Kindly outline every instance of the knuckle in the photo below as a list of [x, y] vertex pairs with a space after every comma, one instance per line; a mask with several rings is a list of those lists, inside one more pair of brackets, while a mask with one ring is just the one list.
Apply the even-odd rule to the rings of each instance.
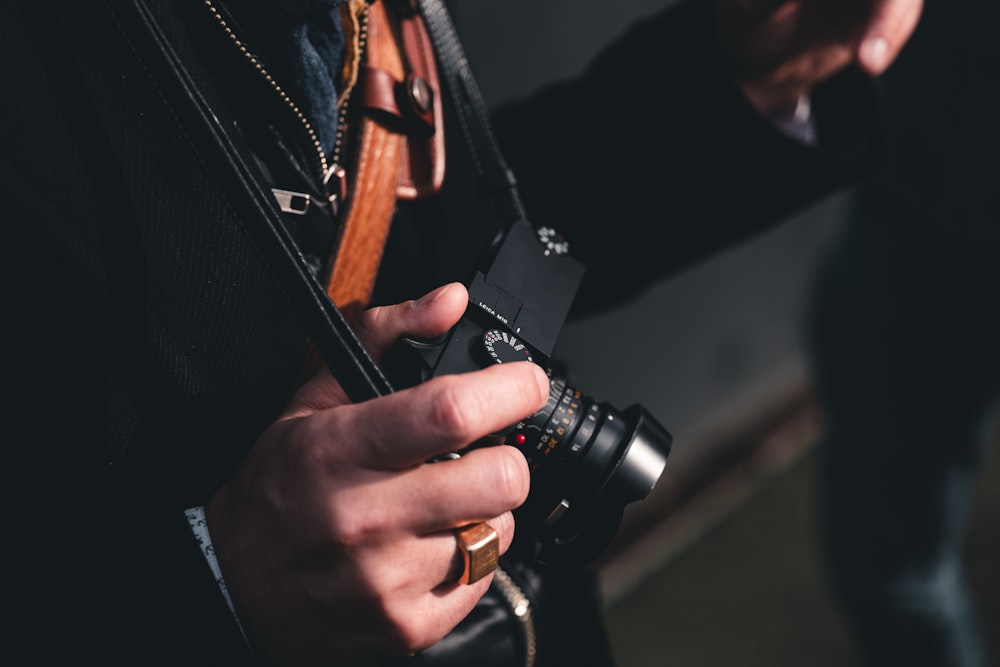
[[317, 419], [306, 417], [292, 419], [277, 423], [270, 429], [275, 438], [264, 445], [263, 455], [271, 468], [275, 466], [291, 471], [309, 481], [315, 481], [315, 472], [329, 469], [331, 453], [326, 441], [323, 430]]
[[298, 420], [292, 427], [282, 443], [285, 460], [312, 479], [321, 480], [325, 474], [335, 473], [344, 467], [345, 453], [332, 444], [338, 440], [339, 430], [335, 419], [323, 418], [309, 418]]
[[345, 512], [332, 510], [328, 518], [327, 529], [327, 537], [331, 544], [342, 549], [356, 546], [365, 542], [365, 538], [373, 532], [368, 522], [360, 520], [361, 512]]
[[479, 414], [483, 408], [484, 401], [480, 393], [470, 388], [461, 388], [454, 377], [439, 377], [438, 390], [432, 402], [431, 418], [435, 427], [450, 437], [466, 440], [479, 435], [473, 432]]
[[[496, 366], [476, 373], [491, 373], [490, 375], [476, 374], [460, 374], [439, 376], [430, 381], [434, 385], [423, 385], [430, 392], [428, 417], [434, 430], [443, 436], [466, 442], [478, 439], [495, 429], [509, 425], [528, 412], [539, 409], [548, 398], [548, 388], [541, 385], [535, 378], [535, 371], [528, 363], [511, 367]], [[510, 415], [506, 423], [497, 423], [503, 414]]]
[[371, 502], [371, 496], [354, 494], [349, 491], [335, 493], [328, 501], [326, 509], [326, 538], [334, 548], [352, 553], [380, 542], [381, 537], [390, 531], [394, 520], [387, 509], [382, 508], [379, 504]]
[[327, 439], [325, 430], [317, 420], [305, 420], [300, 425], [302, 432], [294, 443], [297, 450], [294, 454], [301, 460], [301, 464], [308, 470], [322, 471], [329, 467], [330, 449], [327, 445]]
[[385, 322], [388, 316], [389, 307], [385, 306], [381, 306], [365, 310], [358, 319], [356, 326], [361, 329], [368, 331], [374, 331], [379, 329]]

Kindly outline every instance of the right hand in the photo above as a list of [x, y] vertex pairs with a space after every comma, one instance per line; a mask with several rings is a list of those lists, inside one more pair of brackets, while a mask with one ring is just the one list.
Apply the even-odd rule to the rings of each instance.
[[[513, 510], [527, 498], [529, 475], [525, 458], [516, 448], [505, 445], [476, 449], [455, 460], [426, 464], [430, 457], [456, 451], [537, 411], [546, 401], [549, 383], [542, 369], [529, 361], [500, 365], [472, 373], [437, 377], [419, 386], [353, 405], [325, 369], [302, 387], [282, 417], [260, 436], [234, 477], [215, 494], [208, 508], [208, 523], [225, 580], [253, 649], [270, 664], [373, 664], [379, 657], [412, 653], [436, 642], [462, 620], [486, 591], [492, 576], [471, 585], [456, 584], [461, 568], [454, 527], [486, 520], [499, 531], [501, 554], [513, 540]], [[462, 286], [452, 283], [415, 302], [368, 310], [359, 323], [358, 336], [377, 360], [402, 334], [430, 337], [446, 332], [463, 314], [468, 295]]]
[[772, 113], [795, 106], [796, 100], [835, 73], [852, 64], [871, 76], [881, 75], [895, 59], [915, 29], [923, 10], [923, 0], [716, 0], [719, 38], [731, 61], [734, 72], [749, 101], [761, 112]]

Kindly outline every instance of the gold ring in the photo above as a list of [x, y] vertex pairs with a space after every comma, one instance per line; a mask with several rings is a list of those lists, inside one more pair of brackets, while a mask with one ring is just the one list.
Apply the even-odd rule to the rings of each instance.
[[460, 528], [455, 531], [459, 550], [463, 559], [463, 570], [458, 583], [467, 584], [473, 584], [497, 569], [499, 558], [499, 539], [497, 531], [485, 523], [478, 523]]

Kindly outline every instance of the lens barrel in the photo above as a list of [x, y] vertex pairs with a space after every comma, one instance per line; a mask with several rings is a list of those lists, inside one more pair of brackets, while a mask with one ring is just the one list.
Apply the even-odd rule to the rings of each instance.
[[526, 502], [516, 513], [519, 525], [523, 523], [548, 547], [553, 560], [585, 563], [597, 557], [617, 531], [626, 504], [647, 497], [663, 471], [672, 443], [672, 436], [641, 405], [633, 405], [623, 411], [595, 401], [559, 378], [550, 381], [550, 396], [542, 409], [513, 427], [505, 438], [520, 448], [528, 460], [532, 476], [531, 491]]

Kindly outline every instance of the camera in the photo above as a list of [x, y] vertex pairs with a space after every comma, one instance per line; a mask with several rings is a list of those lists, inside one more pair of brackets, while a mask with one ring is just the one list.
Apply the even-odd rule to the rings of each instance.
[[584, 266], [569, 254], [568, 244], [550, 227], [533, 228], [526, 220], [511, 225], [494, 243], [482, 268], [468, 286], [469, 304], [461, 320], [443, 336], [435, 340], [403, 339], [403, 347], [409, 360], [402, 363], [397, 358], [391, 370], [401, 385], [412, 385], [442, 374], [468, 372], [499, 363], [529, 360], [545, 368], [550, 377], [550, 395], [543, 409], [472, 447], [504, 442], [518, 447], [527, 458], [531, 472], [531, 488], [525, 503], [515, 511], [518, 529], [527, 529], [537, 540], [537, 558], [557, 565], [584, 565], [598, 558], [618, 531], [626, 504], [646, 498], [663, 472], [673, 436], [638, 403], [623, 410], [596, 401], [554, 375], [548, 364], [584, 273]]

